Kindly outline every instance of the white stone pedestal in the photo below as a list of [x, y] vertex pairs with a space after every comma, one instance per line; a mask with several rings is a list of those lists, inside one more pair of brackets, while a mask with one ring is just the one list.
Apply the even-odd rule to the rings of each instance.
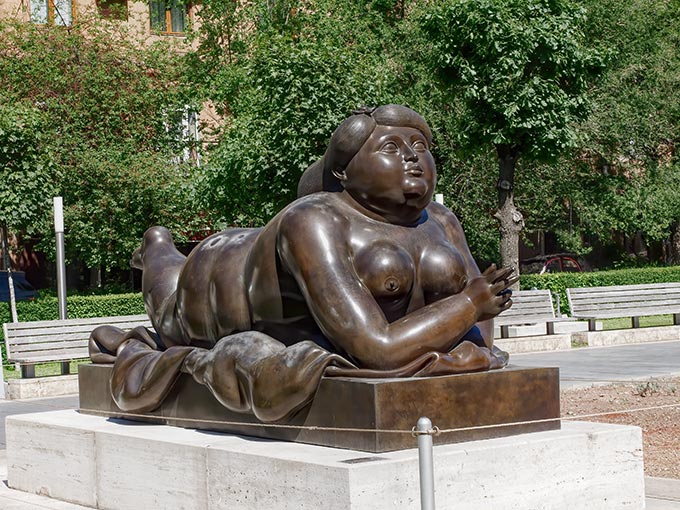
[[[151, 425], [116, 422], [70, 410], [7, 417], [8, 486], [102, 509], [172, 509], [345, 510], [420, 509], [417, 449], [377, 454]], [[581, 422], [562, 422], [563, 429], [435, 447], [434, 457], [436, 509], [441, 510], [565, 510], [644, 509], [644, 486], [641, 433], [637, 427]]]

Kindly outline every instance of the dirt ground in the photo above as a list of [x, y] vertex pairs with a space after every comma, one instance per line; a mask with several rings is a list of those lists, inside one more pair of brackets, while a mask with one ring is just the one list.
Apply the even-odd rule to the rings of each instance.
[[[612, 414], [590, 418], [577, 418], [592, 421], [636, 425], [643, 429], [643, 441], [645, 474], [649, 476], [680, 479], [680, 377], [674, 377], [635, 382], [617, 383], [608, 385], [577, 389], [566, 389], [561, 391], [561, 409], [563, 417], [575, 417], [583, 415], [608, 412]], [[629, 412], [622, 411], [656, 407], [658, 408]]]

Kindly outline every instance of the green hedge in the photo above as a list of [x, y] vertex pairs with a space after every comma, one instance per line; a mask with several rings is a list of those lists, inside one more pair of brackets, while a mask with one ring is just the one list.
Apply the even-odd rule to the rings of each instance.
[[[80, 295], [67, 297], [67, 312], [69, 318], [82, 318], [144, 314], [145, 310], [141, 293], [131, 293], [127, 294], [86, 296]], [[31, 301], [21, 301], [17, 303], [17, 314], [20, 322], [58, 319], [58, 300], [55, 296], [41, 295], [38, 299]], [[0, 323], [11, 322], [10, 303], [0, 303]], [[4, 335], [0, 329], [0, 339], [2, 343], [2, 350], [3, 360], [6, 360], [4, 345]]]
[[566, 293], [566, 288], [607, 286], [672, 282], [680, 282], [680, 266], [672, 266], [670, 267], [660, 267], [638, 268], [578, 273], [552, 273], [540, 275], [534, 274], [521, 275], [520, 280], [521, 289], [547, 289], [556, 292], [560, 295], [561, 309], [562, 313], [569, 313], [569, 308]]

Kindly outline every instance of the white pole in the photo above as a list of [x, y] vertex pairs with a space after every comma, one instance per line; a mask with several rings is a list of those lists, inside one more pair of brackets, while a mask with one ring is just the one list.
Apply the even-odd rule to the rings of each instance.
[[434, 487], [433, 453], [432, 424], [430, 419], [426, 417], [421, 417], [417, 423], [419, 460], [421, 510], [435, 510]]
[[440, 203], [438, 204], [444, 205], [444, 196], [442, 193], [439, 193], [435, 194], [435, 202]]
[[57, 287], [59, 310], [59, 319], [67, 319], [66, 296], [65, 259], [64, 246], [64, 231], [63, 208], [63, 202], [62, 197], [54, 197], [53, 201], [54, 211], [54, 224], [56, 240]]

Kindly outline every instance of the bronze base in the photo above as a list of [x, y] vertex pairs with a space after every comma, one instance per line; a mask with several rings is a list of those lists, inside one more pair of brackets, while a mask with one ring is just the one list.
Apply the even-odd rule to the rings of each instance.
[[[121, 411], [111, 398], [109, 384], [112, 365], [81, 365], [79, 369], [80, 411], [84, 413], [161, 424], [231, 433], [378, 453], [416, 447], [416, 441], [410, 433], [420, 416], [426, 416], [443, 432], [434, 438], [435, 445], [491, 438], [560, 428], [559, 373], [557, 368], [524, 368], [511, 366], [495, 371], [425, 378], [383, 379], [323, 378], [313, 401], [287, 422], [274, 425], [260, 423], [254, 416], [231, 412], [219, 404], [207, 389], [185, 374], [181, 376], [161, 406], [151, 413], [134, 414]], [[446, 430], [509, 423], [514, 425], [445, 432]], [[548, 420], [538, 423], [524, 423], [535, 420]]]

